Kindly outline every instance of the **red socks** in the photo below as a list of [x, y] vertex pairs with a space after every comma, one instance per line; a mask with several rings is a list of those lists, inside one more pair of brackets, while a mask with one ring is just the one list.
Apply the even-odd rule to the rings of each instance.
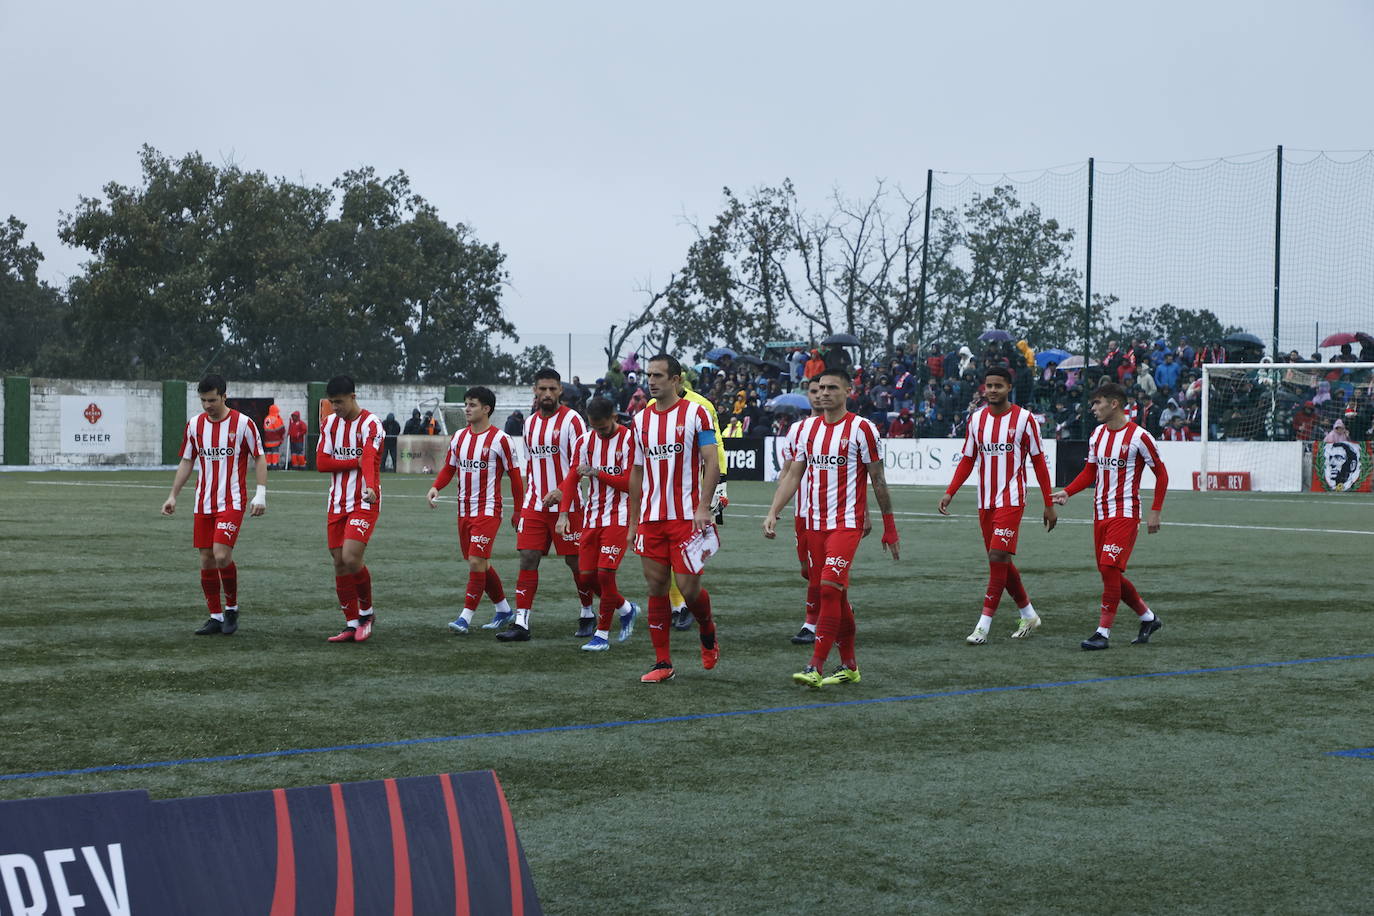
[[1025, 589], [1017, 567], [1011, 562], [1007, 562], [1008, 569], [1006, 583], [1006, 589], [1018, 608], [1023, 608], [1030, 604], [1030, 599]]
[[852, 607], [847, 598], [847, 589], [841, 612], [841, 616], [836, 640], [842, 665], [857, 671], [857, 664], [855, 650], [856, 622]]
[[579, 572], [573, 573], [581, 608], [591, 607], [596, 597], [600, 593], [597, 583], [597, 576], [595, 571], [589, 572]]
[[515, 605], [516, 609], [528, 610], [532, 608], [539, 578], [538, 569], [534, 570], [520, 570], [518, 574], [516, 592], [516, 600]]
[[489, 566], [485, 574], [485, 587], [486, 593], [493, 603], [499, 603], [505, 599], [505, 595], [502, 581], [494, 568]]
[[839, 633], [843, 605], [846, 605], [843, 592], [840, 588], [825, 585], [820, 588], [820, 611], [811, 664], [817, 671], [821, 671], [835, 641]]
[[354, 573], [335, 576], [336, 590], [341, 610], [348, 621], [358, 620], [359, 614], [359, 608], [357, 590]]
[[235, 563], [231, 563], [226, 567], [219, 569], [219, 581], [222, 586], [225, 606], [236, 608], [238, 604], [237, 599], [237, 569]]
[[990, 617], [994, 615], [1000, 602], [1001, 596], [1007, 585], [1011, 563], [1004, 561], [990, 561], [989, 566], [990, 573], [983, 606], [982, 614]]
[[470, 572], [468, 582], [465, 592], [463, 607], [465, 611], [475, 611], [480, 603], [488, 577], [486, 572]]
[[817, 583], [808, 585], [806, 596], [805, 623], [815, 629], [820, 613], [820, 596], [821, 586]]
[[1150, 609], [1128, 578], [1123, 575], [1121, 577], [1121, 598], [1138, 616], [1142, 616]]
[[220, 571], [215, 568], [201, 570], [201, 584], [207, 608], [211, 615], [222, 614], [222, 609], [220, 598]]
[[1103, 580], [1103, 591], [1099, 626], [1109, 630], [1113, 624], [1122, 595], [1122, 572], [1118, 567], [1109, 565], [1102, 565], [1098, 567]]
[[669, 598], [665, 595], [659, 596], [650, 595], [648, 599], [647, 616], [651, 641], [655, 651], [657, 663], [671, 663], [669, 644], [669, 630], [671, 623], [671, 610]]
[[701, 643], [706, 649], [714, 649], [716, 629], [712, 615], [710, 596], [706, 589], [702, 588], [699, 592], [697, 598], [688, 604], [689, 609], [698, 624]]
[[356, 591], [359, 610], [372, 610], [372, 598], [371, 579], [369, 571], [365, 565], [356, 573], [352, 575]]
[[615, 612], [624, 604], [625, 600], [618, 590], [616, 579], [616, 571], [609, 569], [599, 569], [596, 574], [601, 595], [599, 612], [598, 629], [608, 631], [611, 626]]

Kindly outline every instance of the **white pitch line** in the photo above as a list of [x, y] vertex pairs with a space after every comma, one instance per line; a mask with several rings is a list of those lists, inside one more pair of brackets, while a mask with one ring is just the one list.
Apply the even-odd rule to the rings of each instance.
[[[1250, 525], [1233, 525], [1210, 523], [1175, 522], [1165, 520], [1164, 527], [1207, 528], [1246, 531], [1269, 531], [1374, 536], [1374, 530], [1359, 530]], [[124, 483], [103, 483], [87, 481], [26, 481], [33, 485], [82, 486], [155, 489], [164, 490], [169, 488], [159, 485]], [[976, 515], [950, 513], [947, 517], [934, 512], [895, 511], [894, 515], [904, 517], [940, 519], [975, 519]], [[293, 495], [319, 496], [326, 495], [324, 491], [299, 491], [272, 489], [270, 493]], [[1061, 518], [1058, 524], [1091, 524], [1091, 519]], [[425, 495], [389, 494], [390, 499], [426, 499]], [[771, 508], [760, 504], [731, 503], [731, 506], [742, 508]], [[742, 517], [762, 519], [764, 515], [751, 515]], [[441, 496], [440, 501], [451, 501]]]

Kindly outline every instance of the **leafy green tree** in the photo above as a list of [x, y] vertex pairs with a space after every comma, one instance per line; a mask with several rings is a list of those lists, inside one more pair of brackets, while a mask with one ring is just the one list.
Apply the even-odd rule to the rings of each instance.
[[1229, 335], [1244, 330], [1238, 326], [1223, 325], [1214, 313], [1207, 309], [1192, 310], [1165, 303], [1153, 309], [1139, 306], [1131, 309], [1124, 321], [1116, 329], [1109, 329], [1112, 336], [1122, 340], [1133, 340], [1142, 338], [1153, 341], [1162, 337], [1173, 346], [1185, 337], [1197, 347], [1209, 341], [1220, 340]]
[[[962, 213], [943, 209], [932, 210], [932, 237], [927, 299], [932, 338], [955, 343], [973, 342], [987, 328], [1001, 328], [1039, 348], [1056, 346], [1071, 349], [1082, 348], [1084, 331], [1084, 297], [1080, 272], [1071, 265], [1074, 231], [1045, 216], [1036, 204], [1022, 205], [1009, 185], [995, 188], [990, 196], [975, 198]], [[1093, 326], [1098, 329], [1116, 297], [1093, 295]]]
[[299, 378], [345, 371], [367, 381], [490, 381], [500, 369], [498, 342], [516, 335], [501, 309], [500, 294], [507, 277], [500, 247], [479, 242], [464, 224], [446, 225], [402, 173], [382, 178], [369, 168], [348, 172], [328, 187], [302, 185], [233, 166], [216, 167], [194, 153], [174, 161], [146, 146], [141, 150], [142, 187], [105, 186], [103, 199], [82, 198], [73, 214], [64, 214], [60, 237], [94, 255], [70, 286], [73, 332], [81, 362], [98, 374], [194, 377], [210, 367], [244, 378]]
[[67, 305], [60, 292], [38, 279], [37, 272], [43, 257], [35, 243], [24, 244], [25, 224], [11, 214], [0, 228], [0, 329], [0, 374], [33, 374], [60, 356], [64, 343], [63, 324]]

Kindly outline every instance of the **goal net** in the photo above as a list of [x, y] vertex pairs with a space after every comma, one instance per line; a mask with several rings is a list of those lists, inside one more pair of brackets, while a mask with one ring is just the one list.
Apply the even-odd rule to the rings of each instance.
[[[1202, 441], [1198, 488], [1280, 491], [1368, 489], [1359, 485], [1368, 475], [1367, 464], [1374, 432], [1374, 363], [1265, 363], [1204, 365], [1201, 377], [1186, 394], [1184, 410], [1193, 412], [1195, 431]], [[1327, 474], [1327, 464], [1341, 465]]]

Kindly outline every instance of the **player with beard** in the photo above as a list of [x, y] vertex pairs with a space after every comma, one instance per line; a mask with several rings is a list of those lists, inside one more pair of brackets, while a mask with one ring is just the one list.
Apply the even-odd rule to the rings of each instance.
[[[583, 419], [575, 410], [561, 404], [562, 386], [560, 374], [550, 367], [537, 372], [534, 389], [537, 410], [526, 423], [524, 439], [528, 454], [525, 495], [519, 519], [517, 544], [520, 560], [514, 616], [505, 630], [497, 634], [497, 639], [504, 642], [521, 642], [530, 640], [530, 614], [538, 584], [540, 561], [552, 545], [571, 571], [581, 604], [581, 613], [576, 636], [589, 637], [594, 633], [596, 617], [592, 604], [596, 591], [595, 577], [579, 573], [578, 533], [581, 527], [580, 495], [575, 491], [564, 495], [565, 499], [548, 506], [544, 497], [558, 486], [574, 466], [572, 460], [575, 445], [586, 429]], [[556, 531], [559, 513], [567, 511], [572, 521], [571, 529], [564, 535]], [[509, 618], [498, 612], [486, 629], [500, 628]]]

